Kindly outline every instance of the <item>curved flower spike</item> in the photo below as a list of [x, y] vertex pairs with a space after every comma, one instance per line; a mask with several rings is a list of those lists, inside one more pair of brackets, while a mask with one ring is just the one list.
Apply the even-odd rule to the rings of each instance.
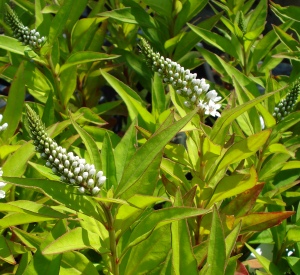
[[221, 100], [221, 98], [214, 89], [210, 91], [209, 90], [210, 85], [206, 83], [205, 79], [197, 79], [197, 74], [190, 73], [190, 70], [185, 70], [182, 66], [168, 58], [165, 58], [158, 53], [155, 53], [148, 43], [144, 38], [141, 38], [141, 42], [139, 46], [142, 52], [146, 59], [147, 63], [152, 69], [154, 71], [159, 73], [165, 83], [171, 84], [178, 94], [184, 97], [187, 100], [183, 103], [186, 107], [191, 108], [200, 107], [203, 111], [204, 114], [218, 117], [221, 115], [218, 111], [222, 105], [215, 103]]
[[30, 30], [27, 26], [24, 26], [22, 22], [21, 22], [16, 14], [10, 7], [8, 4], [4, 4], [6, 5], [6, 20], [13, 32], [14, 37], [18, 39], [19, 41], [23, 42], [24, 45], [28, 45], [32, 47], [33, 48], [40, 48], [43, 44], [45, 41], [45, 37], [41, 36], [40, 36], [39, 32], [34, 29]]
[[85, 159], [82, 159], [70, 152], [68, 154], [66, 149], [60, 146], [53, 140], [49, 137], [45, 130], [45, 127], [36, 113], [26, 104], [27, 111], [27, 115], [32, 138], [36, 147], [36, 151], [40, 152], [42, 157], [46, 160], [46, 166], [52, 169], [53, 172], [61, 176], [61, 181], [77, 186], [80, 193], [88, 193], [92, 195], [97, 195], [107, 178], [104, 176], [102, 171], [96, 171], [94, 165], [87, 164]]

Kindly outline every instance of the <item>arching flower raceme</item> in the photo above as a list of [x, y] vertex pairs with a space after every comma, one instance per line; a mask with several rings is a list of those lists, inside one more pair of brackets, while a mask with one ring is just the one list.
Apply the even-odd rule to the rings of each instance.
[[205, 79], [197, 79], [197, 74], [190, 73], [190, 70], [186, 70], [181, 66], [177, 63], [173, 61], [168, 58], [165, 58], [158, 53], [155, 53], [148, 43], [145, 39], [141, 38], [140, 48], [142, 52], [146, 59], [148, 65], [151, 66], [152, 70], [159, 73], [165, 83], [171, 84], [179, 95], [183, 96], [186, 100], [184, 103], [186, 107], [191, 108], [199, 107], [203, 110], [204, 114], [218, 117], [221, 115], [218, 111], [222, 105], [217, 103], [222, 99], [215, 90], [209, 90], [210, 85], [206, 83]]
[[33, 48], [40, 48], [45, 41], [45, 37], [41, 36], [38, 31], [34, 29], [30, 30], [27, 26], [24, 26], [22, 22], [21, 22], [16, 14], [10, 7], [7, 3], [6, 6], [6, 20], [13, 32], [14, 37], [18, 39], [19, 41], [23, 42], [24, 45], [28, 45], [32, 47]]
[[100, 192], [100, 189], [106, 180], [106, 177], [104, 176], [102, 171], [96, 171], [94, 165], [86, 163], [86, 160], [74, 155], [72, 151], [68, 153], [66, 149], [60, 146], [53, 140], [49, 137], [45, 130], [45, 127], [36, 113], [26, 104], [27, 111], [27, 115], [32, 138], [36, 147], [36, 149], [46, 161], [46, 166], [52, 168], [53, 172], [60, 175], [63, 182], [78, 186], [78, 190], [82, 193], [86, 193], [96, 195]]
[[289, 92], [285, 98], [280, 101], [274, 109], [273, 117], [275, 118], [277, 122], [281, 121], [284, 117], [291, 113], [294, 109], [300, 93], [300, 82], [297, 82], [293, 87], [291, 91]]

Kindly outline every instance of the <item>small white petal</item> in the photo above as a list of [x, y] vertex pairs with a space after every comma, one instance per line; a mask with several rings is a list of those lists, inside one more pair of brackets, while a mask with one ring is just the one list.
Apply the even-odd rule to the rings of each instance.
[[99, 193], [100, 189], [99, 187], [95, 186], [92, 190], [92, 192], [94, 195], [98, 193]]
[[84, 193], [85, 192], [85, 188], [83, 187], [82, 187], [78, 188], [78, 189], [80, 193]]
[[1, 181], [0, 182], [0, 188], [4, 187], [5, 185], [6, 187], [6, 183]]
[[0, 190], [0, 199], [1, 199], [5, 198], [5, 194], [6, 195], [4, 190]]

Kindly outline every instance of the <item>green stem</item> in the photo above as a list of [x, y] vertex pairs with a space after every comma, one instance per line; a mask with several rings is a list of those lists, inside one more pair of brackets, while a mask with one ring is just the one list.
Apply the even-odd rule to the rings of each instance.
[[111, 209], [109, 208], [104, 204], [102, 204], [103, 209], [105, 213], [107, 221], [107, 229], [109, 233], [110, 248], [111, 254], [110, 252], [111, 264], [111, 270], [114, 275], [119, 275], [119, 261], [117, 253], [117, 245], [116, 236], [114, 228], [114, 219], [111, 212]]

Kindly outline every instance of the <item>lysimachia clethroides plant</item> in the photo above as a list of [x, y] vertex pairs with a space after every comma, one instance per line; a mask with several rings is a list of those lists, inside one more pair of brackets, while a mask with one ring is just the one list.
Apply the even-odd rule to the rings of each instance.
[[36, 113], [27, 105], [27, 115], [33, 141], [36, 149], [46, 161], [46, 166], [52, 168], [53, 172], [60, 175], [60, 179], [64, 182], [77, 186], [80, 193], [87, 193], [93, 195], [97, 195], [100, 191], [100, 189], [106, 180], [106, 178], [103, 174], [103, 171], [96, 171], [94, 165], [86, 163], [86, 160], [75, 156], [73, 152], [68, 152], [49, 137], [45, 130], [45, 127]]

